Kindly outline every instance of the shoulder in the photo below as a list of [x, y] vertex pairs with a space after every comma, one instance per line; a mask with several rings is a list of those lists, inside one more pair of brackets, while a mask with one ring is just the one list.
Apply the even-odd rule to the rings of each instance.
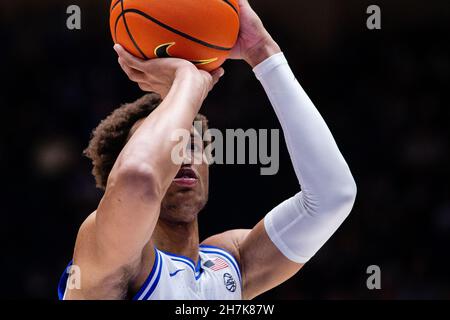
[[94, 253], [91, 247], [95, 246], [95, 227], [96, 211], [94, 211], [85, 219], [79, 228], [77, 236], [75, 245], [74, 256], [83, 256]]
[[[137, 276], [141, 266], [141, 259], [136, 261], [131, 261], [126, 264], [116, 264], [114, 260], [106, 256], [100, 252], [97, 240], [96, 219], [96, 213], [94, 210], [84, 221], [79, 229], [74, 250], [72, 264], [83, 271], [80, 281], [80, 288], [76, 290], [67, 290], [66, 299], [121, 299], [125, 297], [131, 280]], [[69, 282], [71, 280], [69, 275]]]
[[237, 229], [228, 231], [212, 236], [208, 238], [201, 243], [200, 248], [207, 251], [208, 247], [211, 250], [218, 249], [227, 252], [233, 256], [239, 264], [241, 262], [240, 255], [240, 245], [251, 231], [250, 229]]

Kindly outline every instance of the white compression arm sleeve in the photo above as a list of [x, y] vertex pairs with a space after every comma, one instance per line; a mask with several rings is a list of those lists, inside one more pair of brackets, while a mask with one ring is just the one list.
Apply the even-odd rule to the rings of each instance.
[[302, 191], [278, 206], [268, 213], [264, 220], [265, 228], [270, 238], [279, 250], [289, 259], [298, 263], [305, 263], [318, 251], [333, 234], [349, 214], [353, 206], [356, 195], [356, 186], [348, 166], [340, 152], [330, 131], [316, 108], [302, 88], [291, 70], [282, 52], [269, 58], [254, 68], [254, 72], [262, 84], [271, 102], [282, 127], [290, 156]]

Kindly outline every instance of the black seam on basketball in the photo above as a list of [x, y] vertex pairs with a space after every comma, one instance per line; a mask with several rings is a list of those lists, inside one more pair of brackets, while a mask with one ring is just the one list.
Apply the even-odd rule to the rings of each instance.
[[208, 43], [199, 39], [198, 39], [171, 27], [165, 24], [143, 12], [139, 10], [135, 9], [125, 9], [127, 10], [123, 10], [119, 17], [126, 14], [127, 13], [134, 13], [140, 15], [149, 20], [160, 26], [180, 36], [197, 43], [204, 46], [214, 49], [222, 51], [230, 51], [232, 48], [223, 47]]
[[[114, 43], [117, 43], [117, 24], [119, 19], [116, 19], [114, 29], [113, 40], [114, 38]], [[117, 0], [117, 1], [112, 8], [110, 12], [110, 17], [112, 14], [112, 12], [115, 7], [121, 2], [121, 0]]]
[[235, 11], [238, 16], [239, 16], [239, 12], [238, 12], [237, 8], [234, 7], [232, 3], [228, 0], [222, 0], [227, 4]]
[[114, 31], [115, 37], [115, 41], [117, 44], [117, 29], [118, 23], [120, 19], [120, 15], [119, 15], [115, 22]]
[[114, 43], [117, 43], [117, 31], [116, 33], [117, 25], [117, 19], [115, 23], [113, 37]]
[[[126, 30], [127, 33], [135, 47], [137, 49], [144, 59], [148, 59], [148, 58], [140, 48], [137, 44], [128, 27], [128, 23], [127, 25], [125, 14], [126, 14], [126, 10], [124, 10], [123, 0], [120, 0], [121, 4], [121, 7], [122, 11], [118, 19], [122, 16], [123, 16], [123, 19]], [[117, 24], [117, 21], [116, 22]]]
[[117, 0], [112, 6], [110, 12], [112, 12], [117, 5], [121, 2], [121, 0]]

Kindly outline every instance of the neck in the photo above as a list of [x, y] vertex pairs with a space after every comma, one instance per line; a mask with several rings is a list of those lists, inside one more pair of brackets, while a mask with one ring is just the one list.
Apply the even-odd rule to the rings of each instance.
[[197, 219], [188, 223], [174, 223], [160, 218], [153, 234], [152, 239], [156, 247], [161, 250], [171, 253], [188, 257], [196, 263], [198, 262], [199, 248], [199, 242], [198, 223]]

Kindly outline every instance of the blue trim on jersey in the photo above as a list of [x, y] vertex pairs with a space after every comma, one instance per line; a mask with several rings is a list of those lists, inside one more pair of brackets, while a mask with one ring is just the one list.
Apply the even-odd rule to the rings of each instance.
[[71, 260], [68, 265], [65, 269], [62, 275], [58, 284], [58, 298], [59, 300], [63, 300], [66, 287], [69, 274], [68, 273], [68, 268], [72, 266], [73, 264], [73, 260]]
[[200, 248], [204, 248], [208, 249], [209, 248], [211, 250], [201, 250], [203, 249], [199, 250], [204, 253], [213, 253], [218, 254], [226, 258], [232, 265], [235, 269], [238, 275], [238, 276], [241, 283], [241, 279], [240, 266], [239, 264], [233, 255], [227, 251], [221, 248], [213, 246], [207, 245], [200, 245]]
[[195, 269], [194, 268], [191, 264], [186, 261], [182, 259], [174, 258], [170, 258], [171, 260], [181, 262], [185, 264], [191, 268], [194, 273], [196, 273]]
[[204, 271], [205, 270], [201, 269], [198, 274], [198, 275], [195, 276], [195, 280], [198, 280], [204, 272]]
[[140, 289], [134, 296], [132, 300], [138, 300], [142, 293], [144, 292], [148, 285], [151, 281], [156, 271], [161, 259], [160, 254], [156, 248], [155, 249], [155, 259], [154, 264], [150, 273], [143, 285], [142, 285]]
[[202, 270], [201, 267], [201, 257], [199, 256], [197, 265], [195, 269], [195, 271], [196, 273], [201, 271]]
[[195, 273], [199, 272], [201, 265], [200, 261], [201, 261], [200, 255], [199, 257], [197, 265], [195, 265], [194, 261], [191, 259], [185, 256], [175, 254], [161, 250], [159, 250], [169, 256], [179, 259], [183, 259], [187, 261], [176, 260], [172, 258], [172, 260], [184, 262], [188, 264], [193, 270]]
[[143, 298], [142, 300], [149, 300], [150, 297], [154, 291], [159, 282], [163, 266], [163, 260], [161, 255], [159, 253], [160, 264], [159, 271], [157, 277], [153, 283], [150, 289], [147, 293]]

